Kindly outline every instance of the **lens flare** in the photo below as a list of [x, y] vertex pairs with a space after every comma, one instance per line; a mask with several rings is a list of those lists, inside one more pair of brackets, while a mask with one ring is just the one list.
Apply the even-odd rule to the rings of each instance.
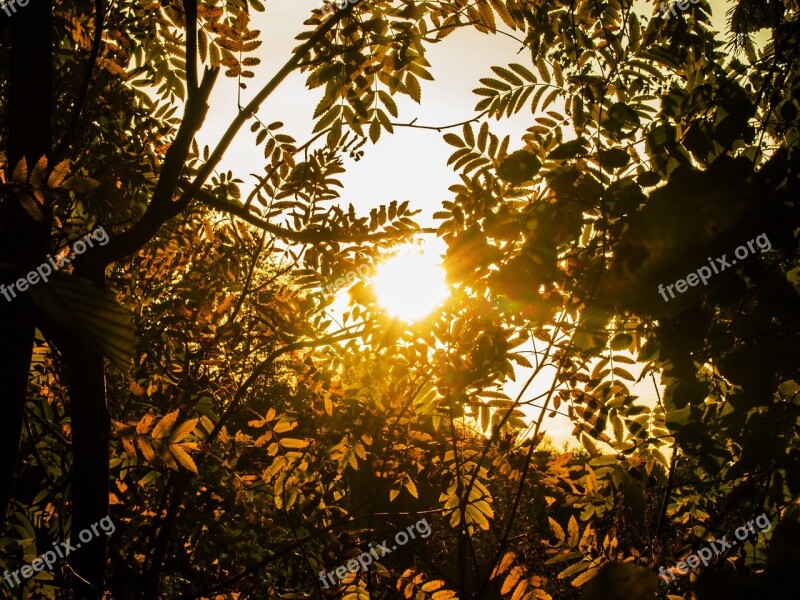
[[448, 297], [449, 292], [445, 279], [445, 274], [436, 252], [429, 247], [423, 252], [416, 250], [401, 253], [388, 259], [378, 267], [378, 272], [372, 283], [378, 302], [388, 313], [405, 321], [412, 322], [421, 319], [437, 308]]

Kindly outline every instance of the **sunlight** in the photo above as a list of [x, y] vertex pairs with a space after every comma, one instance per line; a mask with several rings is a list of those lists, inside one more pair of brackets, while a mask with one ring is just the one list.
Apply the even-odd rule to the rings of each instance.
[[448, 297], [449, 291], [445, 281], [445, 274], [440, 262], [439, 253], [433, 249], [435, 241], [425, 247], [424, 251], [418, 248], [401, 253], [386, 260], [378, 269], [378, 273], [372, 281], [372, 286], [375, 291], [379, 304], [392, 315], [409, 322], [418, 320], [430, 313]]

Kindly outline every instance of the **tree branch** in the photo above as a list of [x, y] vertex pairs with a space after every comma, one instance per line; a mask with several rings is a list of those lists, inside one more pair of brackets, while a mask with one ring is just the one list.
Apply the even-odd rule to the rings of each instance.
[[256, 113], [261, 105], [293, 70], [294, 71], [309, 52], [318, 42], [322, 41], [329, 31], [341, 20], [350, 14], [353, 9], [363, 0], [356, 0], [356, 2], [337, 12], [329, 19], [304, 43], [297, 50], [287, 62], [241, 111], [235, 117], [189, 187], [182, 195], [180, 201], [188, 204], [196, 195], [223, 157], [236, 135], [249, 118]]
[[197, 64], [197, 0], [184, 0], [186, 36], [186, 41], [185, 62], [187, 82], [187, 104], [198, 91]]
[[[356, 243], [385, 240], [402, 237], [416, 233], [436, 233], [436, 228], [407, 229], [388, 231], [377, 233], [347, 234], [336, 233], [328, 230], [314, 230], [296, 231], [272, 224], [249, 211], [244, 205], [234, 203], [218, 198], [203, 190], [198, 190], [194, 196], [197, 200], [210, 207], [233, 215], [271, 234], [289, 241], [312, 244], [328, 242], [349, 243]], [[190, 183], [183, 181], [178, 184], [183, 190], [189, 190]]]
[[394, 127], [405, 127], [421, 129], [433, 130], [441, 132], [442, 130], [460, 127], [467, 124], [472, 123], [477, 121], [488, 113], [488, 109], [469, 119], [461, 122], [448, 125], [437, 126], [421, 125], [416, 125], [417, 118], [414, 118], [410, 123], [390, 123]]

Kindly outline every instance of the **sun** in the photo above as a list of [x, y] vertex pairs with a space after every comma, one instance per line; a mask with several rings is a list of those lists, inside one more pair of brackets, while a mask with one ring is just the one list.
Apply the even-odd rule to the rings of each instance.
[[408, 322], [416, 321], [428, 315], [448, 297], [449, 290], [445, 281], [445, 273], [440, 263], [440, 258], [434, 247], [436, 243], [431, 241], [424, 249], [412, 247], [388, 259], [378, 267], [378, 272], [371, 283], [379, 304], [390, 314]]

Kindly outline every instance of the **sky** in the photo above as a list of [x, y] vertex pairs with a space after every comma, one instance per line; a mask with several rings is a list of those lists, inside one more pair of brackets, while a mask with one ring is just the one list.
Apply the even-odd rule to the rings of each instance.
[[[423, 211], [415, 218], [423, 226], [435, 226], [432, 216], [444, 200], [451, 198], [448, 187], [459, 181], [457, 175], [446, 165], [453, 148], [442, 140], [443, 132], [397, 126], [393, 135], [383, 133], [376, 144], [367, 143], [363, 148], [365, 155], [359, 162], [346, 161], [347, 172], [339, 177], [343, 184], [341, 205], [353, 204], [359, 213], [368, 214], [370, 209], [393, 200], [410, 200], [410, 206]], [[472, 92], [481, 77], [492, 76], [491, 65], [506, 65], [511, 62], [530, 63], [530, 58], [518, 42], [506, 35], [486, 35], [464, 27], [427, 50], [434, 82], [422, 80], [422, 105], [396, 95], [400, 114], [396, 122], [443, 126], [468, 120], [475, 114], [474, 108], [478, 98]], [[303, 23], [320, 2], [313, 0], [268, 1], [266, 13], [253, 13], [250, 28], [261, 30], [263, 43], [257, 53], [262, 62], [254, 68], [255, 78], [247, 80], [248, 89], [242, 90], [241, 104], [245, 105], [265, 82], [284, 64], [297, 44], [295, 36], [306, 29]], [[314, 109], [321, 96], [321, 90], [307, 90], [305, 84], [306, 74], [295, 72], [288, 77], [256, 113], [262, 122], [283, 121], [285, 131], [301, 144], [311, 137]], [[201, 144], [214, 145], [237, 112], [237, 80], [226, 78], [219, 82], [210, 99], [211, 109], [198, 139]], [[252, 188], [255, 180], [248, 174], [263, 174], [265, 164], [262, 152], [255, 148], [255, 135], [245, 127], [234, 141], [218, 171], [232, 170], [235, 176], [245, 180], [244, 192]], [[509, 152], [522, 146], [521, 137], [533, 121], [529, 110], [524, 109], [512, 118], [490, 123], [494, 134], [511, 136]], [[571, 440], [572, 425], [566, 417], [557, 415], [545, 420], [543, 429], [557, 446]], [[656, 401], [656, 390], [650, 378], [632, 389], [649, 405]], [[547, 390], [552, 382], [552, 373], [538, 378], [525, 394], [528, 399]], [[724, 13], [728, 3], [723, 0], [711, 0], [714, 26], [724, 26]], [[524, 370], [519, 369], [516, 381], [508, 384], [504, 390], [514, 399], [525, 380]], [[652, 11], [652, 3], [641, 1], [642, 11]], [[529, 408], [526, 413], [534, 418], [539, 412]]]

